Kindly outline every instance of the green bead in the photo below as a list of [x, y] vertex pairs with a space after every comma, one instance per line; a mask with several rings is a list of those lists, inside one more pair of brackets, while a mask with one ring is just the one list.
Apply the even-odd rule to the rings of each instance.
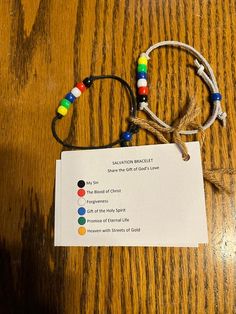
[[61, 100], [60, 105], [68, 109], [70, 108], [71, 104], [71, 102], [64, 98], [64, 99]]
[[84, 217], [80, 217], [78, 220], [78, 222], [80, 225], [84, 225], [86, 223], [86, 219]]
[[147, 72], [147, 65], [143, 64], [138, 64], [137, 71], [140, 72]]

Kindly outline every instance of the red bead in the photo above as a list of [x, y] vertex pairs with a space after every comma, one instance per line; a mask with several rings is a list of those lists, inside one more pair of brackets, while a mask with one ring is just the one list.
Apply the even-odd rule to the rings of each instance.
[[148, 87], [146, 86], [142, 86], [144, 87], [139, 87], [138, 90], [138, 94], [141, 95], [148, 95]]
[[83, 93], [86, 89], [86, 87], [83, 82], [80, 82], [76, 84], [76, 87]]

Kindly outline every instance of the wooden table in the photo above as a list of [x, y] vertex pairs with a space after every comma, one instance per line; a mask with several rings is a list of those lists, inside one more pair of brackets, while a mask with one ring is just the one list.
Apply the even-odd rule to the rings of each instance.
[[[209, 240], [209, 244], [195, 248], [96, 248], [53, 248], [55, 160], [59, 158], [62, 147], [52, 138], [50, 123], [59, 101], [75, 82], [92, 74], [111, 73], [122, 76], [134, 87], [136, 62], [139, 55], [153, 43], [164, 40], [179, 40], [193, 46], [205, 56], [214, 69], [223, 98], [222, 104], [228, 115], [227, 129], [223, 129], [218, 120], [206, 133], [206, 139], [203, 151], [203, 163], [205, 168], [236, 167], [235, 87], [236, 79], [236, 3], [232, 0], [205, 1], [191, 0], [178, 1], [98, 0], [76, 1], [50, 0], [2, 0], [0, 7], [0, 53], [1, 99], [0, 130], [1, 134], [0, 229], [0, 313], [156, 313], [235, 313], [235, 193], [230, 196], [215, 191], [209, 184], [205, 184]], [[210, 110], [208, 99], [209, 92], [192, 67], [193, 58], [184, 51], [162, 48], [152, 54], [149, 70], [151, 107], [162, 118], [170, 123], [177, 118], [186, 104], [188, 95], [194, 96], [201, 109], [201, 121], [207, 118]], [[75, 144], [88, 145], [102, 144], [116, 138], [127, 123], [128, 103], [124, 92], [117, 82], [97, 82], [96, 86], [82, 96], [66, 120], [61, 123], [61, 134]], [[138, 145], [156, 143], [153, 137], [142, 130], [133, 143]], [[224, 179], [227, 186], [235, 187], [232, 176]]]

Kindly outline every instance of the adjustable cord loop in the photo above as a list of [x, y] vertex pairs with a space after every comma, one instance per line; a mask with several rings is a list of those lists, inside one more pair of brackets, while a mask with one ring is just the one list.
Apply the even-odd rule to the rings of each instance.
[[[172, 46], [181, 48], [186, 50], [196, 57], [194, 63], [197, 69], [197, 74], [204, 80], [208, 87], [211, 93], [211, 101], [213, 104], [213, 109], [212, 114], [201, 128], [205, 130], [211, 126], [217, 118], [223, 122], [223, 126], [226, 126], [226, 120], [227, 114], [222, 111], [221, 104], [221, 100], [222, 98], [218, 88], [217, 82], [212, 69], [210, 65], [204, 57], [196, 50], [192, 47], [184, 43], [176, 41], [164, 41], [153, 45], [144, 53], [141, 54], [138, 60], [137, 76], [138, 82], [137, 80], [138, 94], [139, 110], [143, 110], [155, 121], [162, 126], [166, 128], [170, 128], [170, 126], [163, 121], [152, 112], [148, 105], [148, 95], [147, 72], [147, 64], [150, 59], [150, 53], [157, 48], [165, 46]], [[190, 135], [191, 134], [196, 134], [200, 130], [196, 129], [194, 130], [180, 130], [180, 134]]]

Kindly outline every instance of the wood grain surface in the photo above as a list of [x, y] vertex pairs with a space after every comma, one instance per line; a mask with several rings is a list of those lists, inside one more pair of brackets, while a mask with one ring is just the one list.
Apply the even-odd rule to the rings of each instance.
[[[222, 104], [228, 115], [228, 126], [224, 130], [218, 121], [206, 133], [206, 141], [202, 153], [204, 167], [211, 169], [217, 167], [236, 167], [236, 108], [235, 104], [236, 62], [236, 2], [232, 0], [167, 0], [84, 0], [33, 0], [0, 0], [0, 66], [1, 102], [0, 125], [0, 205], [0, 313], [148, 313], [225, 313], [236, 313], [235, 269], [236, 257], [235, 232], [235, 193], [230, 196], [218, 193], [209, 185], [205, 184], [209, 243], [198, 248], [100, 248], [53, 248], [55, 160], [59, 158], [62, 148], [51, 136], [50, 124], [59, 101], [75, 82], [92, 74], [119, 74], [135, 88], [135, 69], [138, 56], [152, 44], [164, 40], [179, 40], [193, 46], [205, 56], [214, 69], [223, 98]], [[149, 70], [151, 108], [163, 119], [171, 123], [185, 107], [188, 96], [194, 96], [201, 109], [201, 121], [207, 118], [210, 111], [207, 88], [196, 74], [192, 66], [193, 58], [185, 52], [178, 49], [162, 48], [152, 54]], [[73, 143], [84, 145], [99, 145], [117, 138], [121, 130], [125, 128], [129, 107], [126, 95], [117, 82], [96, 82], [96, 86], [83, 95], [68, 117], [61, 123], [60, 134]], [[156, 143], [154, 138], [142, 130], [133, 142], [138, 145]], [[233, 189], [236, 181], [231, 177], [225, 177], [225, 183]]]

